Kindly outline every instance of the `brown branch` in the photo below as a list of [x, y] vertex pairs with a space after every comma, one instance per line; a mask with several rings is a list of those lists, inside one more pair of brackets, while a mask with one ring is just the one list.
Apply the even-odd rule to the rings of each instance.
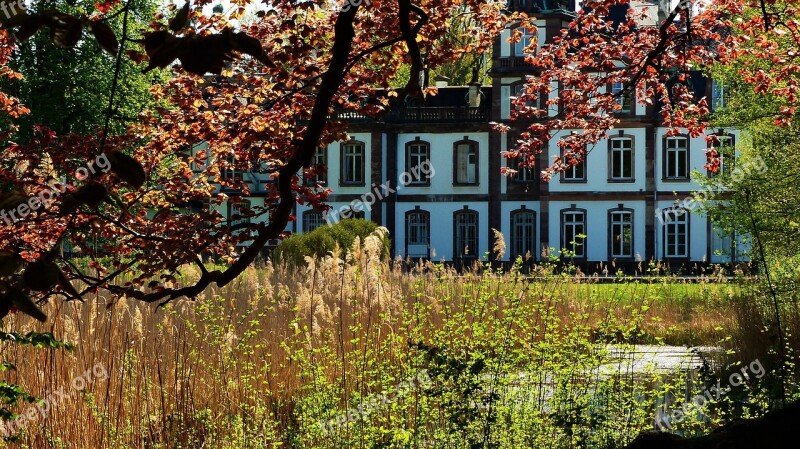
[[764, 21], [764, 31], [769, 32], [771, 28], [771, 18], [772, 14], [767, 11], [766, 0], [760, 0], [760, 8], [762, 13], [762, 17]]
[[270, 217], [269, 224], [259, 223], [256, 227], [256, 236], [244, 253], [224, 271], [204, 271], [199, 280], [193, 285], [180, 288], [164, 289], [156, 292], [146, 293], [138, 289], [115, 286], [105, 286], [110, 291], [146, 302], [156, 302], [163, 301], [162, 305], [172, 300], [182, 297], [195, 298], [213, 283], [222, 288], [235, 279], [249, 266], [253, 263], [270, 240], [278, 238], [287, 225], [296, 200], [292, 185], [295, 174], [304, 167], [310, 165], [327, 122], [332, 101], [346, 75], [355, 36], [354, 21], [359, 5], [354, 6], [340, 14], [335, 25], [335, 35], [331, 61], [320, 85], [310, 119], [304, 135], [288, 162], [278, 170], [278, 188], [280, 200]]
[[[667, 51], [670, 40], [668, 33], [669, 28], [685, 6], [683, 6], [683, 2], [680, 2], [671, 12], [659, 29], [659, 41], [655, 48], [649, 52], [638, 71], [630, 78], [624, 90], [630, 89], [634, 89], [639, 80], [644, 76], [645, 72], [649, 66], [655, 67], [655, 61]], [[691, 41], [691, 36], [687, 36], [687, 42]]]
[[[424, 63], [420, 49], [416, 39], [419, 31], [424, 24], [428, 21], [428, 17], [423, 10], [411, 3], [411, 0], [399, 0], [399, 13], [400, 29], [404, 40], [408, 48], [408, 53], [411, 60], [411, 71], [410, 78], [407, 85], [407, 90], [411, 95], [421, 95], [420, 76], [424, 68]], [[416, 26], [412, 27], [411, 22], [411, 13], [413, 10], [419, 17]]]
[[361, 52], [354, 56], [348, 66], [347, 71], [356, 65], [362, 59], [368, 55], [374, 52], [391, 46], [404, 40], [405, 39], [401, 37], [393, 39], [377, 44]]

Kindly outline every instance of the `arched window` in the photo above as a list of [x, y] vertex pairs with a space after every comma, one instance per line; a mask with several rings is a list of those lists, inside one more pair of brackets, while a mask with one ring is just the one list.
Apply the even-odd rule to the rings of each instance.
[[247, 199], [240, 199], [236, 200], [232, 200], [228, 202], [228, 218], [229, 226], [233, 227], [242, 224], [250, 223], [251, 219], [249, 215], [252, 213], [251, 208], [251, 201]]
[[417, 259], [422, 258], [426, 259], [430, 258], [430, 212], [423, 210], [418, 206], [413, 210], [406, 212], [406, 256], [413, 259]]
[[664, 138], [663, 157], [663, 176], [665, 180], [678, 181], [685, 181], [689, 180], [690, 171], [689, 164], [689, 140], [687, 136], [668, 136]]
[[514, 31], [521, 34], [521, 38], [520, 41], [514, 44], [514, 56], [519, 57], [523, 57], [531, 54], [535, 54], [535, 48], [533, 52], [525, 50], [530, 46], [536, 42], [537, 36], [536, 29], [534, 28], [521, 27]]
[[[547, 103], [549, 94], [546, 92], [537, 92], [536, 100], [528, 100], [523, 104], [527, 107], [535, 107], [546, 111], [550, 108]], [[514, 101], [525, 93], [527, 83], [524, 79], [511, 84], [512, 99], [511, 100], [511, 107], [515, 109]], [[526, 117], [530, 119], [535, 117]]]
[[[561, 181], [566, 182], [577, 183], [586, 182], [587, 178], [586, 167], [586, 159], [589, 155], [585, 150], [579, 155], [583, 158], [576, 164], [570, 164], [570, 161], [565, 161], [569, 166], [561, 174]], [[566, 151], [563, 146], [559, 145], [560, 153], [563, 160]], [[573, 151], [574, 157], [579, 157], [577, 151]]]
[[328, 166], [327, 147], [321, 147], [316, 150], [312, 162], [312, 168], [314, 176], [308, 179], [309, 184], [312, 185], [317, 184], [323, 186], [327, 185], [328, 181]]
[[726, 102], [728, 94], [725, 84], [721, 81], [713, 80], [712, 83], [712, 100], [711, 105], [713, 110], [721, 109], [726, 107]]
[[537, 183], [536, 170], [535, 166], [521, 166], [521, 158], [509, 158], [507, 163], [508, 167], [516, 171], [515, 175], [510, 175], [511, 182], [522, 183]]
[[465, 136], [464, 140], [454, 143], [454, 154], [453, 158], [454, 162], [454, 184], [469, 185], [474, 185], [479, 183], [479, 146], [478, 142], [470, 140]]
[[366, 161], [365, 148], [365, 143], [353, 140], [341, 144], [341, 177], [340, 184], [345, 185], [365, 185], [365, 165]]
[[634, 138], [627, 136], [612, 137], [609, 141], [609, 182], [629, 182], [634, 180]]
[[430, 185], [430, 144], [417, 138], [413, 141], [406, 143], [406, 171], [410, 176], [411, 181], [409, 185]]
[[710, 261], [713, 263], [723, 263], [736, 261], [737, 257], [736, 245], [737, 237], [735, 232], [725, 229], [717, 223], [709, 222], [709, 239]]
[[625, 208], [621, 204], [618, 208], [609, 210], [609, 259], [628, 259], [634, 257], [633, 248], [633, 210]]
[[468, 209], [465, 205], [465, 209], [454, 212], [454, 259], [476, 259], [478, 256], [478, 212]]
[[[533, 163], [530, 165], [521, 166], [522, 158], [507, 158], [507, 166], [511, 169], [516, 170], [515, 174], [510, 176], [510, 180], [517, 183], [533, 183], [538, 181], [536, 174], [536, 168], [537, 160], [528, 161]], [[518, 146], [519, 134], [515, 132], [511, 132], [509, 135], [509, 148], [514, 148]]]
[[302, 218], [303, 227], [302, 232], [310, 232], [320, 227], [324, 224], [324, 221], [322, 213], [318, 211], [309, 210], [304, 212]]
[[629, 114], [632, 112], [633, 102], [633, 97], [631, 89], [625, 89], [625, 84], [621, 82], [615, 82], [611, 84], [611, 92], [615, 97], [615, 101], [620, 105], [621, 109], [617, 112], [620, 114]]
[[222, 179], [230, 181], [241, 181], [243, 177], [243, 173], [241, 169], [239, 169], [235, 154], [230, 154], [224, 158], [224, 162], [220, 170]]
[[569, 257], [582, 258], [586, 258], [586, 247], [585, 243], [586, 237], [586, 210], [572, 207], [561, 211], [561, 248], [567, 252]]
[[668, 258], [689, 258], [689, 220], [690, 212], [683, 208], [668, 208], [661, 211], [660, 218], [663, 224], [664, 257]]
[[523, 208], [511, 212], [510, 228], [511, 230], [511, 250], [510, 255], [512, 261], [518, 257], [529, 258], [536, 258], [537, 251], [536, 242], [536, 212], [527, 209]]

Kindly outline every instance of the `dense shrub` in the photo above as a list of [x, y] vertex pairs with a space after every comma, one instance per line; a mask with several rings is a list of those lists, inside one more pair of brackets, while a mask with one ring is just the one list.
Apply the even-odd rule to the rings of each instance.
[[[357, 236], [362, 243], [369, 236], [375, 232], [378, 227], [374, 222], [361, 219], [347, 219], [329, 226], [322, 226], [309, 233], [296, 234], [281, 242], [275, 250], [273, 256], [273, 261], [296, 266], [305, 266], [305, 256], [321, 258], [326, 256], [337, 249], [344, 251], [352, 247]], [[383, 247], [381, 254], [383, 260], [389, 257], [390, 241], [387, 237], [382, 240]]]

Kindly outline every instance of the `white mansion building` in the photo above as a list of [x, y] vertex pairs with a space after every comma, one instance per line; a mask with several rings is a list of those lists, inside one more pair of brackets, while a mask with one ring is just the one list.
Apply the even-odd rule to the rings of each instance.
[[[390, 229], [393, 256], [452, 261], [482, 258], [494, 244], [493, 228], [503, 232], [507, 245], [506, 260], [529, 254], [534, 260], [568, 249], [575, 261], [591, 269], [601, 262], [631, 267], [641, 261], [661, 260], [685, 269], [703, 264], [736, 262], [738, 239], [721, 235], [703, 214], [692, 212], [660, 215], [701, 187], [691, 179], [693, 170], [705, 171], [707, 142], [704, 137], [666, 136], [666, 129], [659, 125], [656, 106], [644, 106], [631, 99], [624, 100], [620, 125], [607, 140], [593, 147], [583, 163], [544, 183], [538, 173], [559, 155], [557, 137], [550, 142], [548, 153], [539, 155], [536, 168], [522, 169], [512, 178], [500, 173], [504, 164], [515, 165], [501, 154], [513, 146], [522, 123], [509, 122], [512, 100], [533, 68], [525, 62], [522, 44], [507, 43], [512, 31], [507, 29], [493, 48], [492, 86], [445, 87], [440, 80], [439, 94], [428, 98], [424, 105], [398, 107], [379, 120], [349, 115], [350, 141], [333, 144], [317, 155], [317, 162], [328, 169], [319, 179], [334, 191], [329, 198], [332, 211], [327, 214], [297, 205], [297, 221], [289, 225], [289, 232], [306, 232], [346, 216], [351, 207], [360, 215]], [[508, 6], [537, 17], [538, 43], [547, 43], [574, 16], [574, 5], [544, 0], [511, 0]], [[721, 101], [719, 89], [698, 73], [691, 78], [695, 96]], [[734, 131], [714, 130], [726, 144], [734, 146], [738, 134]], [[490, 122], [509, 124], [513, 131], [504, 135], [492, 129]], [[255, 204], [262, 200], [255, 189], [250, 200]]]

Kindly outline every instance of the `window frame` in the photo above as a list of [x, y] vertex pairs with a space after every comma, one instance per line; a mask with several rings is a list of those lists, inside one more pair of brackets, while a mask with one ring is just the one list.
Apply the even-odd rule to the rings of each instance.
[[[531, 185], [539, 182], [537, 172], [540, 162], [538, 157], [534, 157], [534, 165], [531, 167], [520, 167], [520, 157], [515, 158], [504, 158], [506, 161], [506, 167], [517, 171], [517, 174], [506, 176], [507, 186], [512, 189], [516, 188], [519, 189], [524, 187], [527, 190], [531, 188]], [[517, 142], [520, 138], [520, 133], [517, 131], [508, 132], [508, 148], [516, 148]], [[519, 174], [523, 174], [522, 178]]]
[[538, 224], [536, 211], [528, 209], [524, 206], [519, 209], [511, 211], [509, 223], [510, 235], [510, 252], [509, 254], [511, 262], [515, 260], [519, 257], [525, 258], [527, 253], [528, 252], [523, 253], [518, 250], [522, 242], [518, 242], [518, 238], [515, 226], [515, 220], [519, 217], [527, 215], [532, 217], [531, 225], [532, 227], [530, 246], [529, 250], [531, 255], [531, 260], [537, 260], [537, 230]]
[[[626, 208], [621, 205], [608, 210], [608, 252], [609, 260], [633, 260], [635, 255], [635, 228], [634, 224], [635, 218], [635, 210], [631, 208]], [[614, 225], [619, 225], [623, 227], [624, 234], [624, 227], [630, 227], [630, 233], [629, 254], [616, 253], [614, 234]], [[622, 221], [615, 221], [614, 215], [629, 215], [630, 219], [628, 222]]]
[[[727, 263], [735, 262], [738, 258], [738, 233], [734, 230], [732, 234], [725, 233], [721, 227], [709, 220], [708, 229], [708, 253], [709, 261], [713, 262], [713, 258], [727, 258]], [[716, 248], [715, 241], [725, 242], [725, 240], [729, 240], [727, 248]], [[726, 251], [719, 253], [717, 251]]]
[[[524, 79], [513, 82], [510, 85], [511, 98], [509, 102], [510, 107], [509, 112], [510, 113], [515, 110], [520, 110], [514, 103], [514, 99], [518, 98], [519, 96], [518, 90], [522, 90], [527, 85], [527, 81]], [[537, 108], [546, 111], [545, 117], [550, 114], [549, 106], [547, 102], [549, 99], [549, 94], [545, 92], [538, 92], [537, 99], [535, 102], [526, 102], [526, 107]], [[536, 118], [526, 117], [518, 117], [518, 120], [536, 120]]]
[[[211, 161], [213, 157], [211, 154], [210, 148], [206, 145], [195, 144], [184, 147], [190, 154], [191, 160], [190, 164], [190, 168], [193, 173], [200, 173], [206, 170], [210, 166], [209, 161]], [[202, 165], [198, 165], [197, 153], [204, 152], [205, 154]]]
[[719, 132], [712, 134], [717, 140], [719, 146], [713, 147], [713, 143], [709, 143], [708, 148], [709, 151], [712, 147], [718, 150], [725, 147], [721, 146], [722, 139], [729, 139], [731, 143], [729, 153], [730, 153], [726, 158], [726, 151], [718, 151], [719, 155], [720, 165], [719, 170], [715, 173], [708, 170], [708, 177], [724, 176], [727, 173], [725, 160], [728, 158], [732, 159], [732, 163], [733, 167], [729, 170], [735, 170], [736, 158], [736, 137], [734, 134], [720, 130]]
[[[569, 258], [584, 260], [587, 258], [587, 244], [588, 239], [587, 224], [587, 213], [586, 209], [573, 207], [560, 210], [560, 235], [561, 251], [567, 250], [571, 250], [575, 255]], [[575, 240], [576, 246], [580, 245], [581, 250], [581, 254], [578, 254], [574, 247], [572, 249], [566, 239], [566, 233], [567, 223], [564, 218], [568, 215], [582, 215], [582, 220], [583, 232], [579, 233], [574, 233], [575, 236], [582, 234], [587, 236], [579, 243]]]
[[[431, 178], [429, 173], [422, 170], [423, 161], [418, 162], [416, 165], [412, 165], [412, 156], [411, 151], [412, 147], [420, 147], [425, 148], [427, 156], [426, 160], [429, 167], [431, 166], [431, 145], [429, 142], [421, 140], [418, 135], [414, 140], [410, 141], [405, 144], [405, 172], [409, 174], [412, 181], [405, 185], [408, 187], [425, 187], [431, 185]], [[418, 178], [414, 177], [415, 172], [420, 177]]]
[[[519, 163], [520, 158], [511, 158], [507, 159], [511, 165], [509, 167], [517, 171], [512, 177], [514, 183], [523, 184], [531, 184], [537, 182], [536, 171], [536, 165], [533, 166], [521, 167]], [[534, 163], [538, 165], [538, 160]]]
[[[405, 212], [406, 231], [405, 238], [405, 256], [414, 260], [420, 259], [429, 260], [431, 256], [431, 231], [430, 212], [421, 208], [420, 206], [414, 207], [416, 208]], [[427, 225], [427, 231], [426, 254], [424, 257], [418, 256], [413, 256], [409, 254], [409, 246], [411, 246], [411, 228], [414, 223], [412, 223], [412, 216], [416, 215], [423, 217], [423, 223]], [[413, 244], [419, 246], [423, 244]]]
[[[479, 216], [478, 212], [465, 206], [464, 208], [453, 213], [453, 260], [476, 260], [480, 257], [477, 252], [479, 250], [480, 238], [479, 234], [480, 230]], [[472, 217], [474, 229], [474, 237], [471, 239], [466, 235], [464, 245], [459, 245], [459, 218], [468, 216]], [[475, 243], [472, 249], [468, 243]], [[467, 252], [464, 254], [464, 248], [467, 248]], [[465, 241], [469, 239], [475, 241]], [[470, 223], [465, 224], [470, 226]]]
[[[690, 229], [691, 229], [690, 211], [684, 208], [676, 207], [669, 207], [661, 210], [663, 221], [662, 227], [663, 251], [663, 258], [671, 260], [688, 260], [691, 253]], [[684, 254], [674, 254], [669, 251], [669, 244], [668, 237], [670, 233], [670, 225], [678, 227], [681, 223], [685, 226], [684, 247]], [[678, 235], [677, 230], [675, 236], [676, 238], [674, 246], [679, 248]], [[675, 218], [680, 219], [680, 222], [674, 221]], [[676, 211], [682, 211], [679, 215]]]
[[307, 185], [314, 186], [314, 185], [327, 186], [329, 181], [328, 164], [328, 149], [326, 145], [321, 147], [318, 147], [312, 159], [312, 167], [314, 167], [315, 175], [306, 179]]
[[[608, 183], [632, 183], [636, 181], [636, 163], [635, 150], [636, 146], [635, 137], [631, 135], [622, 134], [608, 138]], [[619, 171], [621, 176], [614, 176], [615, 170], [615, 154], [620, 152], [622, 164]], [[626, 153], [629, 154], [630, 176], [624, 176], [624, 157]], [[615, 148], [615, 142], [630, 142], [630, 148]]]
[[[454, 142], [453, 149], [453, 185], [458, 186], [476, 186], [480, 184], [480, 147], [479, 142], [468, 138], [466, 135], [462, 140]], [[474, 178], [473, 182], [458, 181], [459, 167], [459, 147], [466, 144], [469, 148], [468, 152], [474, 152], [474, 166], [473, 170]], [[469, 164], [467, 164], [467, 174], [469, 174]]]
[[[302, 232], [305, 233], [311, 232], [325, 225], [325, 218], [321, 212], [314, 210], [305, 210], [302, 215]], [[308, 226], [311, 219], [310, 217], [317, 215], [319, 219], [319, 224], [311, 229], [308, 228], [311, 226]]]
[[[344, 187], [351, 186], [366, 186], [366, 178], [365, 171], [367, 154], [365, 142], [353, 139], [340, 144], [340, 159], [341, 161], [339, 185]], [[347, 178], [348, 159], [347, 148], [351, 146], [356, 146], [360, 147], [361, 153], [360, 157], [361, 161], [360, 166], [356, 168], [356, 172], [360, 178], [360, 180], [349, 181]]]
[[713, 112], [719, 109], [723, 109], [726, 107], [727, 99], [727, 89], [724, 82], [711, 79], [711, 108]]
[[[689, 182], [691, 177], [690, 154], [691, 140], [687, 134], [679, 134], [672, 136], [664, 136], [662, 143], [662, 180], [668, 182]], [[668, 142], [682, 140], [686, 142], [684, 161], [686, 172], [684, 176], [680, 176], [676, 172], [675, 176], [670, 176], [669, 170], [670, 162], [670, 153], [677, 152], [680, 148], [668, 148]], [[680, 168], [680, 159], [676, 159], [676, 171]]]
[[253, 210], [252, 209], [253, 205], [251, 200], [247, 198], [241, 198], [235, 203], [228, 200], [227, 203], [227, 219], [228, 227], [232, 228], [241, 224], [252, 224], [252, 217], [244, 217], [238, 220], [234, 220], [233, 217], [238, 211], [242, 209], [241, 205], [246, 204], [246, 208]]
[[[511, 56], [517, 58], [523, 58], [529, 55], [534, 56], [538, 53], [539, 49], [538, 41], [537, 44], [536, 50], [532, 53], [527, 53], [523, 50], [531, 45], [531, 39], [538, 39], [538, 28], [535, 33], [531, 33], [531, 28], [522, 26], [520, 23], [511, 30], [512, 35], [520, 28], [524, 28], [522, 36], [519, 42], [515, 42], [511, 43]], [[527, 45], [525, 45], [526, 39], [527, 37]]]
[[230, 153], [232, 154], [225, 155], [224, 158], [226, 165], [230, 165], [232, 168], [224, 166], [220, 169], [220, 178], [225, 181], [243, 182], [244, 176], [245, 171], [237, 169], [237, 159], [235, 153]]
[[[629, 89], [626, 95], [615, 98], [615, 102], [621, 106], [620, 110], [613, 112], [616, 114], [623, 116], [629, 116], [635, 114], [635, 93], [633, 89]], [[610, 95], [616, 95], [624, 89], [626, 83], [620, 82], [610, 82], [607, 88]], [[626, 102], [628, 109], [625, 109]], [[619, 90], [616, 86], [620, 86]]]
[[[560, 182], [565, 183], [575, 183], [575, 184], [588, 182], [588, 173], [586, 169], [586, 164], [588, 157], [588, 153], [584, 147], [583, 158], [580, 163], [576, 165], [571, 165], [567, 170], [560, 172]], [[580, 167], [583, 171], [582, 177], [568, 177], [566, 173], [571, 173], [574, 175], [575, 171]], [[559, 151], [562, 158], [564, 157], [564, 149], [558, 144]]]

